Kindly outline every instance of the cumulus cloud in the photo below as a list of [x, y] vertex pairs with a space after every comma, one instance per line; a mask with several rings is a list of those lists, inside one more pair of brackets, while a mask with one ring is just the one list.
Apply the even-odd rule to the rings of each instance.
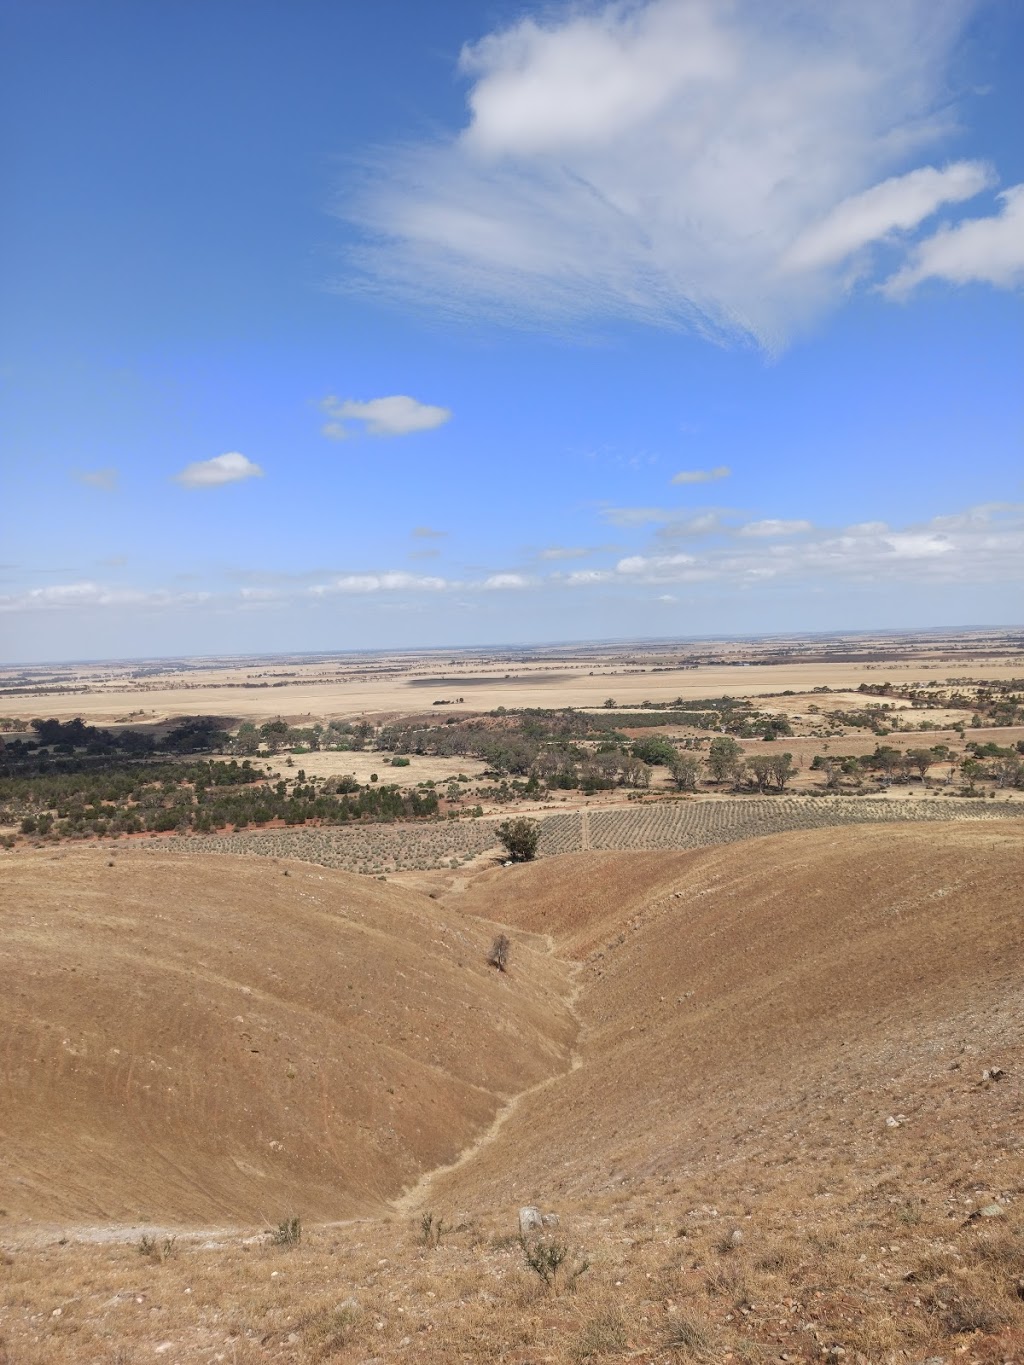
[[890, 298], [903, 298], [919, 284], [928, 278], [941, 279], [957, 285], [979, 282], [1005, 288], [1024, 286], [1024, 183], [1000, 193], [1002, 208], [996, 215], [968, 220], [954, 226], [944, 226], [916, 247], [909, 262], [886, 281], [882, 289]]
[[76, 471], [74, 475], [77, 481], [87, 486], [103, 491], [114, 491], [118, 487], [119, 473], [115, 467], [106, 467], [90, 471]]
[[340, 440], [348, 438], [352, 433], [346, 422], [362, 422], [364, 433], [375, 437], [388, 437], [406, 435], [439, 427], [452, 419], [452, 410], [439, 406], [426, 404], [406, 395], [396, 395], [364, 401], [342, 400], [330, 395], [322, 401], [321, 407], [330, 419], [322, 428], [322, 434], [331, 439]]
[[945, 103], [945, 72], [971, 0], [796, 0], [781, 7], [754, 0], [618, 0], [600, 6], [568, 6], [516, 22], [463, 49], [459, 68], [469, 83], [467, 121], [459, 133], [384, 153], [338, 210], [365, 234], [353, 262], [365, 286], [449, 309], [490, 312], [513, 322], [568, 326], [580, 319], [618, 317], [695, 330], [718, 339], [752, 337], [769, 346], [843, 297], [850, 283], [843, 259], [866, 243], [912, 229], [943, 203], [960, 202], [987, 182], [987, 170], [971, 162], [938, 169], [914, 162], [954, 127]]
[[174, 477], [177, 482], [187, 488], [197, 488], [214, 487], [263, 476], [262, 468], [239, 452], [229, 452], [205, 461], [191, 463]]
[[907, 231], [917, 226], [944, 204], [971, 199], [994, 182], [994, 173], [990, 167], [980, 162], [960, 161], [940, 170], [928, 166], [887, 180], [863, 192], [844, 199], [820, 222], [811, 226], [798, 237], [784, 257], [782, 264], [784, 270], [810, 270], [840, 262], [867, 244], [887, 237], [897, 231]]
[[677, 485], [697, 484], [719, 480], [730, 476], [731, 471], [729, 467], [722, 465], [709, 470], [699, 470], [681, 471], [672, 476], [671, 483]]

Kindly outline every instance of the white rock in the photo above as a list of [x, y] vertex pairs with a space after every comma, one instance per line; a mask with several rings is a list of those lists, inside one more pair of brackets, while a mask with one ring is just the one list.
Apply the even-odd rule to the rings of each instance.
[[519, 1209], [519, 1223], [520, 1233], [523, 1237], [532, 1231], [543, 1227], [543, 1217], [539, 1209], [535, 1206], [524, 1206]]

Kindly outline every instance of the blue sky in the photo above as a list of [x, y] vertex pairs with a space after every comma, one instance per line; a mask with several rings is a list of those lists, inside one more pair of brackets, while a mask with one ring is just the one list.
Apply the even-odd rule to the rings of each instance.
[[6, 661], [193, 653], [335, 649], [1020, 622], [1024, 568], [1024, 144], [1024, 10], [1000, 0], [856, 0], [782, 6], [698, 0], [563, 5], [245, 0], [90, 0], [5, 0], [0, 81], [9, 208], [0, 219], [3, 542], [0, 552], [0, 648]]

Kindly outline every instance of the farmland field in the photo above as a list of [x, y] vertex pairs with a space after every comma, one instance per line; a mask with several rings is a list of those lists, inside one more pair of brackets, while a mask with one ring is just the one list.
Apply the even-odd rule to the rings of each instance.
[[[733, 842], [757, 836], [854, 824], [992, 818], [1020, 814], [1015, 805], [950, 798], [911, 801], [789, 797], [785, 796], [714, 801], [663, 802], [633, 808], [568, 812], [541, 818], [540, 856], [547, 857], [589, 849], [604, 850], [691, 848]], [[370, 825], [352, 829], [325, 828], [255, 831], [224, 835], [173, 836], [160, 842], [159, 848], [189, 854], [220, 853], [291, 858], [368, 875], [456, 867], [498, 846], [493, 818], [466, 822]]]

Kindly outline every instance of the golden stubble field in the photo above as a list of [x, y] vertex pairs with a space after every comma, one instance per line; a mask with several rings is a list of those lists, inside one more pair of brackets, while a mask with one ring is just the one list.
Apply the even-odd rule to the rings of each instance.
[[646, 700], [696, 699], [726, 695], [745, 697], [787, 690], [807, 694], [815, 687], [855, 690], [860, 683], [921, 681], [966, 676], [1005, 680], [1024, 676], [1024, 652], [1014, 631], [977, 636], [965, 631], [945, 637], [853, 637], [826, 647], [814, 640], [719, 641], [580, 647], [569, 646], [531, 651], [468, 651], [288, 659], [192, 660], [139, 667], [127, 664], [82, 665], [30, 670], [9, 667], [0, 671], [0, 689], [21, 688], [21, 693], [0, 695], [0, 712], [27, 718], [41, 713], [63, 719], [78, 715], [94, 723], [112, 723], [130, 718], [151, 722], [182, 714], [211, 714], [254, 719], [282, 715], [297, 724], [319, 717], [343, 718], [418, 713], [436, 708], [438, 715], [512, 707], [600, 707], [609, 696], [624, 707]]
[[[49, 852], [3, 859], [4, 1019], [0, 1351], [19, 1365], [116, 1361], [503, 1361], [520, 1365], [615, 1361], [1017, 1362], [1024, 1353], [1024, 1019], [1017, 897], [1024, 871], [1024, 820], [969, 820], [800, 831], [691, 851], [587, 852], [436, 880], [432, 895], [269, 858], [193, 858], [80, 849], [52, 866]], [[516, 1241], [518, 1207], [528, 1203], [560, 1215], [541, 1242], [567, 1251], [558, 1294], [531, 1271]], [[512, 940], [505, 977], [484, 960], [497, 930]], [[271, 1234], [294, 1215], [306, 1218], [297, 1244]], [[268, 1146], [268, 1121], [289, 1135], [282, 1152]], [[444, 1221], [439, 1246], [422, 1228]]]

